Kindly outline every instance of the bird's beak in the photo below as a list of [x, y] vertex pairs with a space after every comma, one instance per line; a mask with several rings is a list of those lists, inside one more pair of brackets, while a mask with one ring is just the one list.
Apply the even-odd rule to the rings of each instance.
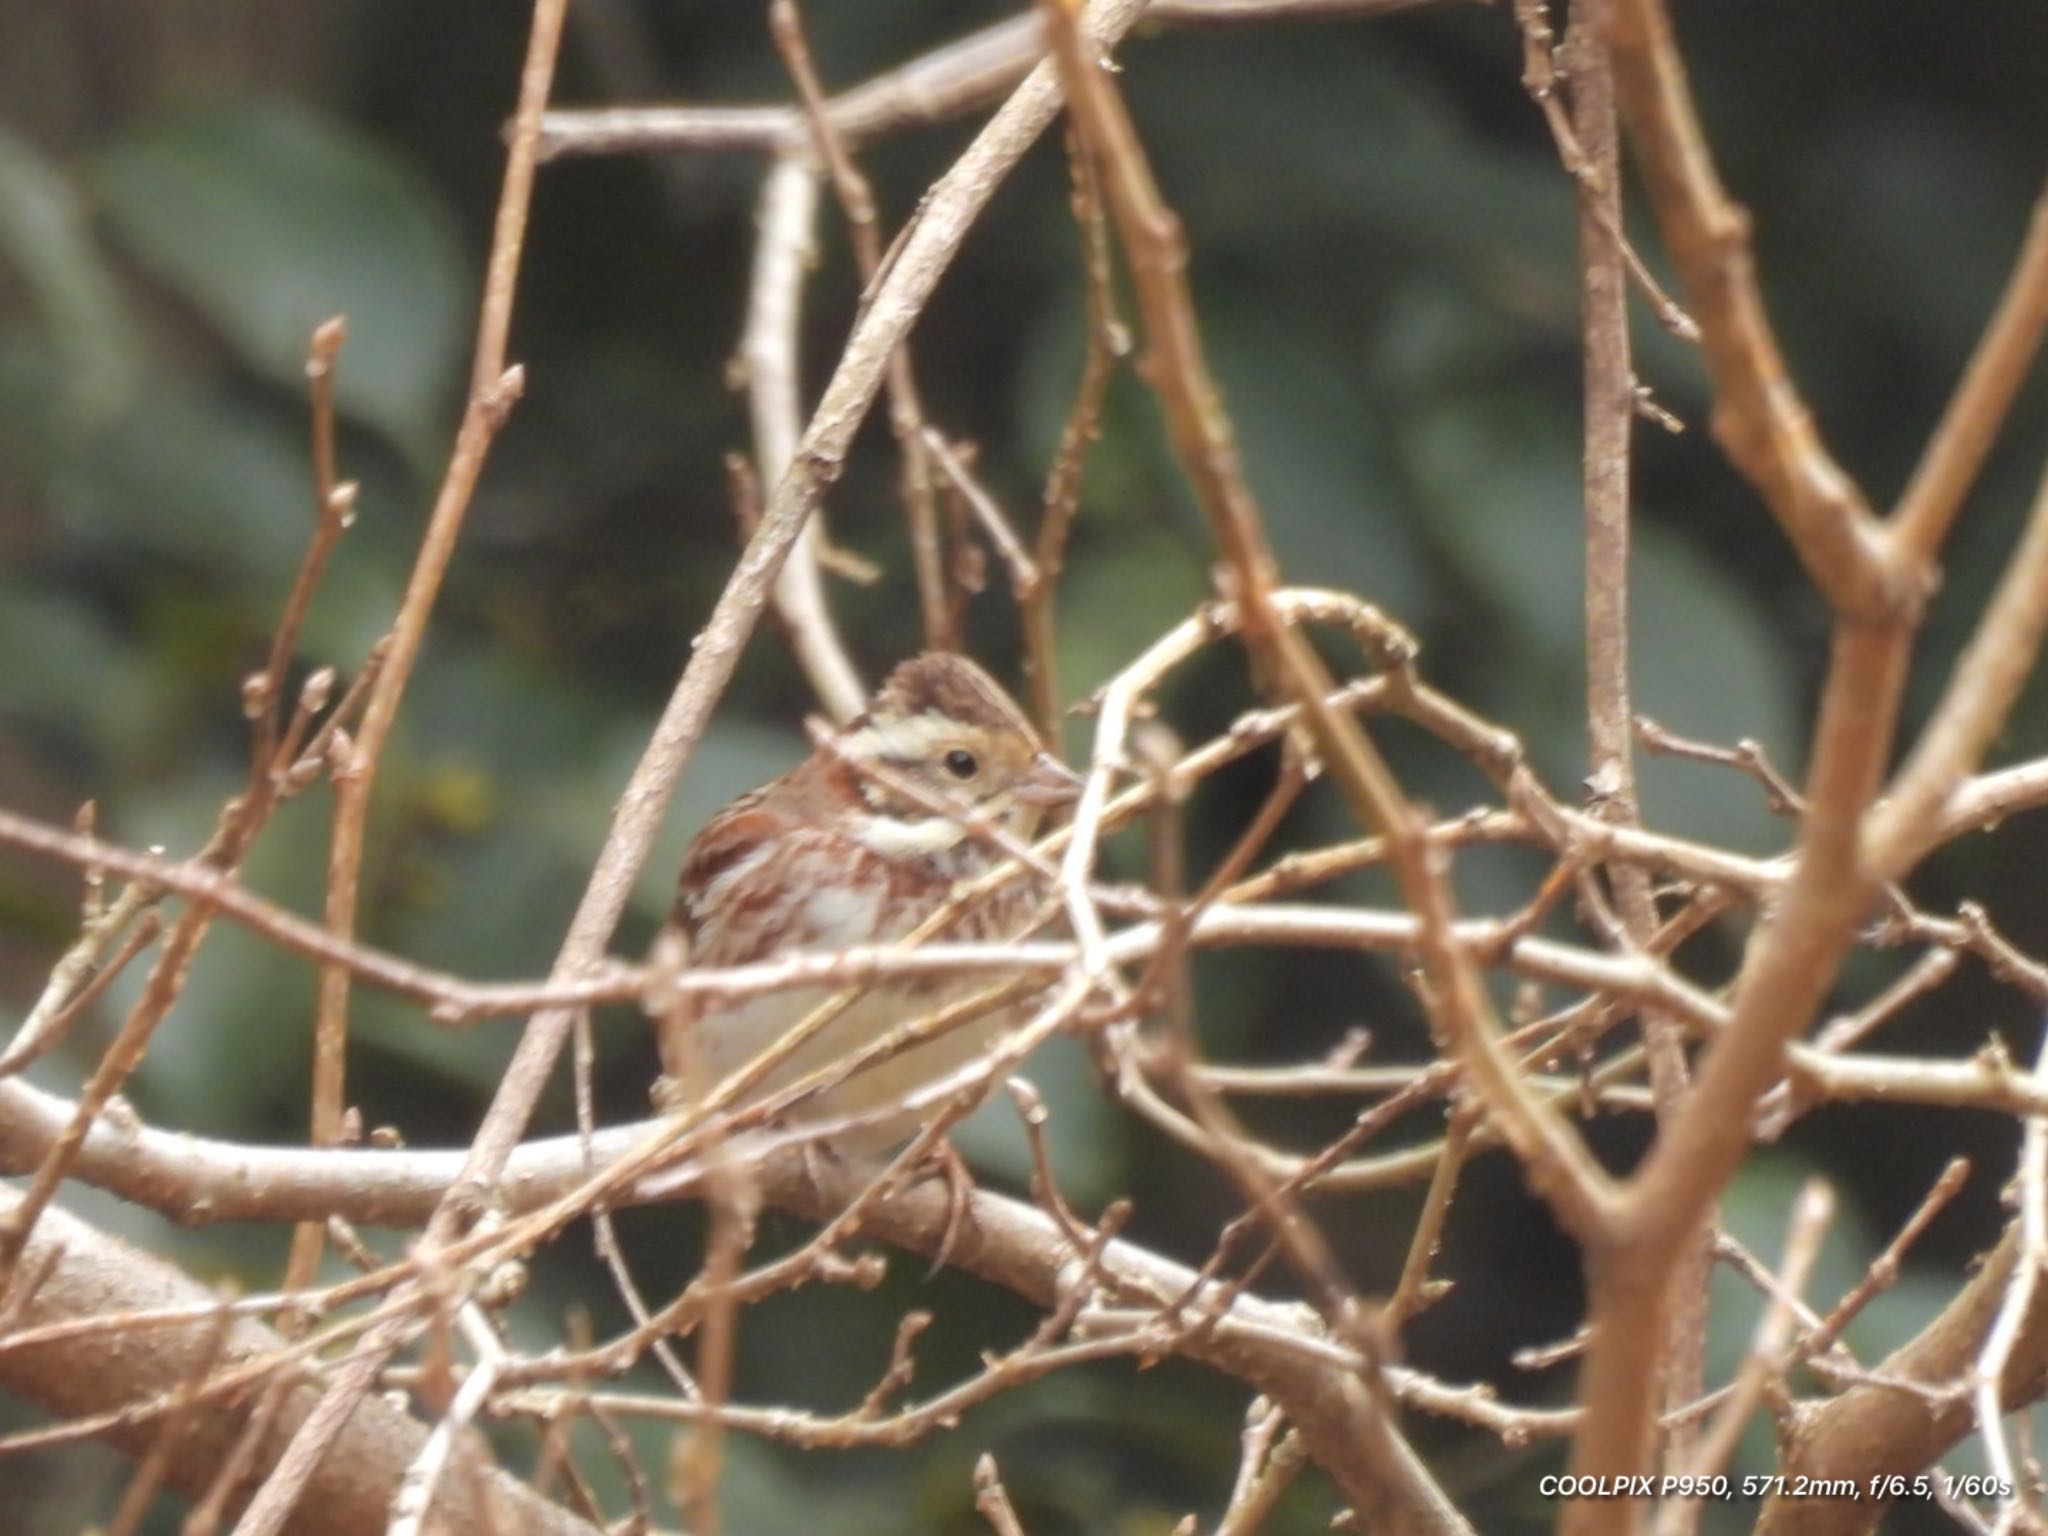
[[1048, 752], [1040, 750], [1034, 757], [1030, 765], [1017, 781], [1014, 790], [1015, 798], [1021, 803], [1035, 807], [1050, 808], [1071, 804], [1080, 796], [1083, 786], [1082, 778]]

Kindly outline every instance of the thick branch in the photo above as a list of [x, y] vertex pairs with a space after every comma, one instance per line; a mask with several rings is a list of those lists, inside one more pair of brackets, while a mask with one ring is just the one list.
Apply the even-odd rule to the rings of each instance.
[[[1975, 1275], [1922, 1333], [1876, 1367], [1871, 1380], [1823, 1403], [1802, 1405], [1795, 1415], [1780, 1468], [1789, 1483], [1798, 1478], [1848, 1478], [1867, 1488], [1869, 1478], [1881, 1474], [1914, 1475], [1931, 1465], [1974, 1428], [1973, 1404], [1967, 1391], [1943, 1391], [1965, 1383], [2010, 1284], [2018, 1242], [2010, 1230]], [[1778, 1497], [1765, 1504], [1754, 1536], [1852, 1536], [1875, 1529], [1889, 1506], [1870, 1497], [1858, 1501]], [[2038, 1294], [2004, 1367], [2001, 1396], [2009, 1408], [2038, 1396], [2048, 1363], [2048, 1303]], [[1925, 1394], [1885, 1383], [1910, 1382], [1931, 1389]]]
[[[184, 1221], [257, 1213], [271, 1220], [313, 1220], [334, 1215], [369, 1224], [407, 1226], [426, 1220], [461, 1173], [462, 1153], [241, 1146], [155, 1130], [122, 1131], [97, 1127], [78, 1163], [77, 1177]], [[1447, 1536], [1469, 1530], [1359, 1384], [1356, 1369], [1289, 1342], [1324, 1340], [1319, 1322], [1308, 1310], [1237, 1293], [1215, 1328], [1190, 1332], [1185, 1352], [1256, 1387], [1278, 1402], [1357, 1509], [1373, 1514], [1375, 1530]], [[975, 1189], [957, 1235], [946, 1186], [928, 1181], [900, 1191], [865, 1214], [863, 1229], [901, 1248], [936, 1255], [1042, 1305], [1053, 1305], [1077, 1255], [1057, 1221], [1035, 1207]], [[601, 1130], [589, 1143], [571, 1135], [519, 1148], [502, 1186], [505, 1215], [524, 1215], [583, 1185], [597, 1167], [644, 1146], [658, 1128], [643, 1124]], [[829, 1221], [858, 1188], [818, 1187], [810, 1162], [793, 1149], [765, 1159], [758, 1170], [764, 1199], [801, 1215]], [[68, 1105], [19, 1083], [0, 1084], [0, 1167], [18, 1167], [65, 1116]], [[1190, 1296], [1194, 1271], [1120, 1239], [1106, 1246], [1102, 1272], [1155, 1306]], [[181, 1291], [141, 1305], [193, 1309], [193, 1336], [211, 1308], [210, 1298]], [[1191, 1292], [1198, 1298], [1222, 1294], [1212, 1286]], [[675, 1179], [667, 1175], [655, 1183], [672, 1191]], [[623, 1201], [657, 1197], [645, 1189]]]
[[[151, 1328], [115, 1352], [93, 1334], [0, 1352], [0, 1389], [60, 1420], [113, 1411], [171, 1393], [210, 1367], [231, 1367], [284, 1347], [281, 1336], [252, 1320], [231, 1323], [216, 1349], [218, 1297], [184, 1272], [55, 1208], [39, 1222], [24, 1257], [27, 1275], [47, 1273], [17, 1325], [22, 1329], [181, 1308], [192, 1320]], [[402, 1476], [427, 1441], [428, 1428], [375, 1396], [361, 1403], [309, 1483], [291, 1526], [294, 1536], [375, 1536], [384, 1531]], [[595, 1536], [594, 1528], [498, 1470], [483, 1478], [450, 1478], [440, 1488], [433, 1512], [453, 1530], [490, 1530], [506, 1536]], [[248, 1392], [232, 1403], [199, 1402], [188, 1411], [177, 1452], [165, 1469], [169, 1484], [195, 1499], [205, 1494], [262, 1394]], [[283, 1436], [292, 1433], [317, 1399], [318, 1382], [311, 1375], [284, 1395], [275, 1425]], [[145, 1456], [162, 1427], [153, 1419], [115, 1429], [104, 1438], [129, 1456]], [[266, 1476], [283, 1441], [273, 1434], [255, 1469]], [[19, 1201], [15, 1192], [0, 1189], [0, 1213], [11, 1214]]]

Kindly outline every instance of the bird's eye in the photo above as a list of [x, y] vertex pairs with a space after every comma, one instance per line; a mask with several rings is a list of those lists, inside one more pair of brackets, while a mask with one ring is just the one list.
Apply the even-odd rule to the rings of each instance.
[[978, 771], [979, 765], [975, 755], [966, 749], [956, 748], [947, 752], [943, 760], [943, 765], [948, 772], [956, 778], [964, 781], [973, 778]]

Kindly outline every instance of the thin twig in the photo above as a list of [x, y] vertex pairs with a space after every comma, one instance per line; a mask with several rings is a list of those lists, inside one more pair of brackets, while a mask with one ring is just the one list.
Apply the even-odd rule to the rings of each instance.
[[[1795, 1316], [1789, 1301], [1774, 1300], [1758, 1323], [1732, 1390], [1713, 1422], [1699, 1440], [1683, 1475], [1707, 1484], [1730, 1463], [1749, 1418], [1771, 1384], [1780, 1381], [1791, 1352]], [[1804, 1290], [1833, 1216], [1833, 1194], [1821, 1180], [1810, 1180], [1795, 1200], [1789, 1220], [1779, 1286], [1784, 1297], [1797, 1298]], [[1689, 1536], [1699, 1528], [1705, 1497], [1686, 1495], [1666, 1500], [1656, 1525], [1657, 1536]]]
[[[74, 1020], [80, 1010], [81, 988], [92, 985], [95, 977], [119, 968], [108, 966], [95, 973], [108, 946], [161, 896], [160, 891], [144, 882], [130, 880], [111, 907], [88, 900], [93, 908], [78, 937], [53, 966], [42, 991], [0, 1057], [0, 1077], [11, 1075], [48, 1051], [61, 1035], [58, 1020], [66, 1015]], [[89, 891], [102, 886], [106, 872], [95, 864], [84, 867]], [[80, 838], [93, 836], [92, 817], [73, 829]]]
[[976, 1509], [989, 1524], [996, 1536], [1026, 1536], [1003, 1482], [992, 1454], [984, 1453], [976, 1461], [973, 1476]]
[[278, 714], [282, 701], [285, 675], [295, 654], [303, 624], [332, 551], [353, 519], [357, 488], [353, 482], [340, 482], [337, 466], [334, 393], [337, 361], [347, 333], [346, 318], [337, 316], [319, 325], [312, 334], [305, 370], [309, 385], [315, 497], [315, 529], [275, 631], [264, 669], [244, 683], [244, 709], [255, 722], [254, 753], [258, 767], [273, 760], [278, 746]]
[[1025, 642], [1025, 669], [1033, 716], [1047, 741], [1059, 743], [1059, 682], [1055, 608], [1059, 580], [1079, 508], [1088, 453], [1099, 432], [1106, 394], [1131, 340], [1117, 313], [1109, 230], [1094, 166], [1070, 129], [1066, 146], [1072, 184], [1071, 205], [1081, 244], [1084, 291], [1085, 341], [1081, 374], [1045, 480], [1030, 586], [1019, 586], [1018, 604]]
[[1238, 1477], [1224, 1511], [1215, 1528], [1215, 1536], [1252, 1536], [1263, 1528], [1264, 1522], [1307, 1458], [1298, 1435], [1286, 1429], [1284, 1416], [1262, 1397], [1248, 1406]]
[[1696, 116], [1669, 19], [1661, 0], [1616, 0], [1608, 9], [1607, 41], [1614, 54], [1617, 93], [1666, 242], [1692, 304], [1715, 394], [1713, 433], [1736, 466], [1756, 485], [1793, 544], [1809, 576], [1837, 612], [1887, 620], [1920, 596], [1891, 566], [1878, 522], [1858, 488], [1828, 455], [1792, 382], [1764, 310], [1750, 245], [1748, 215], [1729, 199], [1717, 176]]
[[[2025, 530], [1944, 692], [1883, 804], [1870, 817], [1863, 856], [1880, 879], [1900, 879], [1939, 835], [1942, 808], [1971, 775], [2005, 724], [2032, 670], [2048, 621], [2048, 470], [2044, 472]], [[2040, 239], [2044, 254], [2048, 252], [2048, 232]], [[2044, 274], [2048, 274], [2048, 254], [2041, 257]], [[2039, 228], [2048, 231], [2048, 216]]]
[[[1593, 814], [1618, 825], [1634, 827], [1642, 822], [1633, 755], [1630, 649], [1631, 438], [1636, 412], [1636, 388], [1627, 315], [1627, 272], [1648, 277], [1622, 234], [1621, 160], [1613, 75], [1605, 39], [1596, 32], [1593, 0], [1573, 0], [1564, 51], [1572, 112], [1568, 126], [1549, 84], [1539, 33], [1527, 47], [1542, 101], [1566, 164], [1578, 181], [1580, 281], [1584, 370], [1583, 496], [1586, 528], [1585, 587], [1590, 785]], [[1693, 1233], [1662, 1347], [1665, 1408], [1691, 1400], [1703, 1387], [1711, 1248], [1706, 1222]], [[1651, 1084], [1660, 1122], [1672, 1115], [1689, 1082], [1682, 1027], [1666, 1014], [1643, 1015]], [[1623, 863], [1611, 875], [1624, 938], [1634, 948], [1647, 943], [1659, 924], [1647, 870]], [[1667, 1467], [1684, 1466], [1692, 1456], [1689, 1426], [1671, 1434], [1665, 1452]], [[1698, 328], [1651, 284], [1660, 316], [1684, 322], [1680, 333], [1697, 340]], [[1526, 25], [1532, 13], [1518, 3]]]
[[[757, 219], [757, 242], [750, 280], [747, 318], [739, 354], [752, 423], [758, 484], [777, 485], [794, 458], [802, 424], [799, 359], [803, 284], [813, 263], [818, 177], [810, 156], [789, 151], [777, 157], [764, 179]], [[867, 691], [838, 634], [826, 595], [820, 557], [825, 538], [822, 519], [812, 519], [795, 542], [773, 587], [774, 608], [789, 636], [792, 649], [822, 707], [840, 725], [850, 721], [863, 708]]]
[[[509, 332], [537, 165], [541, 118], [551, 89], [568, 0], [536, 0], [487, 266], [468, 396], [449, 462], [365, 710], [347, 775], [339, 783], [329, 863], [328, 927], [342, 940], [352, 939], [369, 805], [379, 767], [489, 448], [523, 386], [523, 370], [506, 367]], [[320, 1402], [307, 1417], [235, 1528], [235, 1536], [276, 1536], [362, 1394], [369, 1389], [384, 1349], [397, 1344], [396, 1334], [380, 1329], [338, 1372]], [[351, 972], [331, 965], [322, 972], [320, 1008], [324, 1016], [345, 1020]], [[446, 1221], [428, 1242], [445, 1238]]]
[[[111, 958], [58, 1007], [44, 1014], [34, 1010], [0, 1058], [0, 1078], [21, 1072], [61, 1043], [73, 1025], [99, 1001], [137, 956], [160, 936], [162, 924], [158, 914], [146, 911], [125, 936]], [[117, 932], [125, 919], [130, 895], [151, 900], [144, 885], [130, 884], [108, 914], [117, 918], [106, 926], [108, 932]], [[105, 936], [96, 933], [90, 937], [96, 943]]]
[[[1131, 266], [1144, 317], [1152, 381], [1159, 392], [1177, 454], [1212, 525], [1242, 609], [1246, 642], [1271, 673], [1269, 684], [1295, 701], [1325, 765], [1358, 818], [1387, 836], [1401, 893], [1418, 916], [1426, 1004], [1445, 1037], [1463, 1050], [1518, 1153], [1539, 1169], [1539, 1178], [1569, 1224], [1590, 1235], [1604, 1226], [1608, 1180], [1567, 1125], [1532, 1097], [1500, 1053], [1491, 1009], [1466, 958], [1451, 944], [1448, 895], [1416, 816], [1384, 763], [1353, 720], [1339, 715], [1326, 703], [1331, 686], [1321, 662], [1271, 605], [1276, 575], [1256, 506], [1241, 476], [1232, 432], [1204, 360], [1186, 282], [1186, 264], [1177, 221], [1163, 203], [1120, 97], [1076, 23], [1068, 0], [1049, 0], [1047, 13], [1084, 142], [1095, 160]], [[1106, 777], [1100, 759], [1074, 817], [1078, 828], [1103, 794]], [[1076, 861], [1070, 851], [1067, 877], [1071, 891]]]
[[[924, 416], [905, 337], [890, 351], [885, 370], [890, 422], [901, 457], [901, 486], [928, 648], [958, 650], [960, 637], [947, 601], [935, 490], [924, 436]], [[769, 22], [776, 45], [794, 81], [821, 160], [826, 167], [850, 233], [857, 268], [865, 293], [873, 288], [882, 269], [883, 251], [874, 193], [836, 131], [810, 52], [796, 0], [769, 0]]]
[[[1028, 12], [1007, 18], [907, 62], [831, 98], [826, 109], [835, 132], [850, 149], [904, 129], [937, 125], [978, 110], [1016, 86], [1045, 53], [1038, 16]], [[542, 158], [687, 149], [779, 153], [806, 130], [805, 112], [786, 104], [560, 110], [546, 114]], [[1432, 0], [1152, 0], [1147, 21], [1163, 25], [1238, 25], [1272, 20], [1371, 17], [1417, 8]]]
[[1907, 555], [1929, 561], [1936, 556], [2036, 353], [2048, 321], [2048, 187], [2035, 205], [2027, 236], [2006, 289], [1890, 521], [1890, 533]]
[[[2048, 1263], [2048, 1117], [2035, 1112], [2025, 1120], [2018, 1172], [2018, 1253], [2005, 1294], [1976, 1359], [1971, 1381], [1977, 1426], [1984, 1442], [1987, 1467], [1992, 1480], [2008, 1489], [2016, 1489], [2020, 1482], [2004, 1432], [2005, 1379], [2021, 1329], [2028, 1320], [2043, 1266]], [[2037, 1087], [2048, 1088], [2048, 1038], [2044, 1040], [2031, 1075]]]

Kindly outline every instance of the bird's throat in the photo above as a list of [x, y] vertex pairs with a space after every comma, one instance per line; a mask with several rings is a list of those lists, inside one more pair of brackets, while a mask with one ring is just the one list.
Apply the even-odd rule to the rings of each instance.
[[943, 859], [967, 842], [966, 829], [948, 818], [936, 815], [914, 817], [883, 814], [857, 816], [853, 819], [852, 836], [861, 845], [886, 859], [897, 860], [920, 858]]

